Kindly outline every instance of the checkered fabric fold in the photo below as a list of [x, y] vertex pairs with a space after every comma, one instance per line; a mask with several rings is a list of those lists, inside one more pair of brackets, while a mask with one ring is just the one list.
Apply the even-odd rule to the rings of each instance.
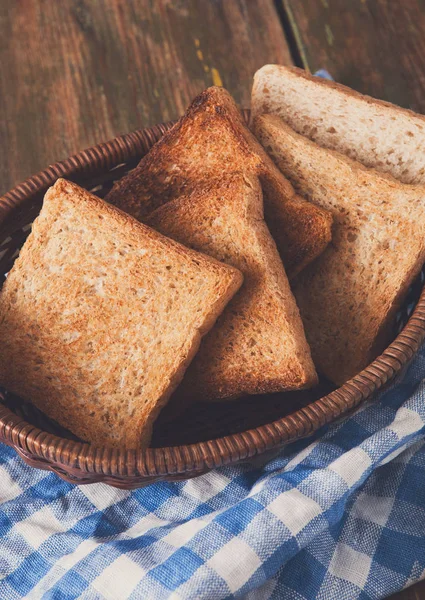
[[423, 379], [425, 375], [425, 349], [421, 350], [405, 375], [376, 401], [345, 421], [312, 438], [288, 446], [277, 458], [259, 468], [239, 467], [223, 468], [187, 482], [160, 483], [132, 492], [120, 491], [101, 484], [75, 487], [50, 474], [27, 467], [10, 448], [0, 446], [0, 599], [111, 599], [218, 599], [244, 597], [251, 599], [341, 600], [381, 598], [425, 577], [425, 400]]

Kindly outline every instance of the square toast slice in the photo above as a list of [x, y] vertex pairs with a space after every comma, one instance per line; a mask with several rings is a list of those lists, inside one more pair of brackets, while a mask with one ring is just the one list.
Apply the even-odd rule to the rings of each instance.
[[299, 68], [276, 65], [265, 65], [255, 73], [251, 101], [253, 117], [262, 114], [274, 114], [279, 116], [296, 131], [314, 141], [320, 146], [338, 151], [360, 162], [366, 166], [391, 175], [404, 183], [425, 185], [425, 116], [397, 106], [359, 93], [343, 85], [311, 75]]
[[263, 219], [262, 191], [258, 178], [255, 174], [234, 173], [230, 176], [206, 182], [198, 189], [166, 203], [147, 217], [147, 223], [167, 236], [238, 268], [244, 274], [244, 284], [226, 308], [214, 327], [202, 341], [200, 349], [173, 398], [173, 403], [197, 400], [210, 401], [225, 400], [248, 394], [268, 393], [310, 387], [318, 382], [297, 306], [275, 244]]
[[208, 331], [242, 282], [242, 275], [235, 269], [184, 247], [142, 224], [74, 184], [60, 179], [45, 195], [43, 207], [3, 287], [0, 296], [0, 381], [9, 390], [34, 403], [39, 409], [84, 440], [100, 445], [134, 448], [148, 445], [154, 420], [178, 384], [199, 346], [201, 336]]
[[337, 384], [342, 384], [367, 366], [391, 341], [396, 313], [399, 309], [413, 280], [420, 270], [425, 260], [425, 187], [402, 184], [392, 177], [368, 168], [338, 152], [323, 148], [293, 130], [281, 119], [275, 115], [261, 115], [254, 120], [254, 126], [259, 139], [300, 194], [333, 213], [334, 227], [332, 242], [320, 257], [295, 278], [292, 287], [299, 306], [315, 363], [319, 371]]

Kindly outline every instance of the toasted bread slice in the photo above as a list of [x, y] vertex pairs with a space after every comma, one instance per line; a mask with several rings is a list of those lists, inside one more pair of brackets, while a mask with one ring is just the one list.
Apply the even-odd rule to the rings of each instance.
[[0, 298], [0, 382], [8, 389], [31, 401], [49, 416], [84, 440], [98, 444], [136, 448], [149, 442], [153, 421], [181, 379], [186, 368], [198, 349], [201, 336], [209, 330], [242, 281], [242, 275], [235, 269], [184, 247], [149, 228], [70, 182], [59, 180], [46, 194], [42, 210], [5, 283]]
[[255, 74], [252, 95], [252, 108], [253, 116], [266, 113], [275, 114], [281, 117], [296, 131], [313, 140], [323, 147], [336, 150], [368, 166], [389, 174], [405, 183], [418, 184], [425, 184], [425, 117], [392, 104], [362, 95], [342, 85], [310, 75], [303, 70], [297, 68], [274, 65], [266, 65]]
[[295, 279], [293, 286], [317, 369], [337, 384], [341, 384], [367, 366], [384, 348], [392, 336], [395, 316], [414, 277], [418, 274], [425, 259], [425, 187], [403, 184], [391, 177], [369, 169], [341, 154], [321, 147], [295, 132], [276, 115], [264, 115], [255, 119], [254, 126], [260, 140], [300, 194], [332, 212], [334, 219], [333, 241], [321, 256]]
[[148, 224], [178, 241], [237, 267], [244, 275], [244, 285], [226, 308], [214, 327], [203, 340], [199, 351], [176, 393], [179, 398], [210, 401], [234, 398], [244, 394], [254, 394], [310, 387], [318, 381], [297, 307], [275, 244], [263, 219], [262, 192], [257, 176], [235, 173], [230, 177], [206, 182], [202, 187], [165, 204], [152, 213], [147, 219]]
[[155, 209], [210, 180], [235, 172], [243, 171], [256, 173], [260, 177], [265, 193], [265, 218], [274, 236], [288, 275], [293, 276], [322, 252], [330, 240], [331, 218], [327, 212], [296, 196], [292, 187], [275, 166], [244, 123], [242, 116], [229, 93], [222, 88], [211, 87], [200, 94], [193, 102], [184, 116], [151, 150], [141, 161], [136, 169], [117, 182], [105, 199], [142, 221]]

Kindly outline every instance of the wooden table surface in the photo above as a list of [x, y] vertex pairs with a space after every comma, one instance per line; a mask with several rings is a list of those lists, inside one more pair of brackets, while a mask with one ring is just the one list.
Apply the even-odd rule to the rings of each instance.
[[[0, 194], [53, 162], [91, 145], [137, 128], [179, 116], [193, 97], [210, 84], [225, 85], [243, 107], [248, 106], [253, 72], [266, 63], [295, 64], [311, 70], [326, 68], [335, 79], [358, 90], [425, 113], [425, 0], [66, 0], [22, 0], [16, 1], [0, 0], [0, 146], [3, 152], [0, 164]], [[425, 583], [420, 583], [392, 597], [401, 600], [425, 599]]]

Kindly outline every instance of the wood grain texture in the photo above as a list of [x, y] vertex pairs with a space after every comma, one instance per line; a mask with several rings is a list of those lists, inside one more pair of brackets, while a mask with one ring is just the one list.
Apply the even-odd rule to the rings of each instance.
[[286, 14], [298, 47], [298, 53], [304, 66], [313, 71], [319, 68], [326, 68], [336, 80], [362, 92], [425, 113], [425, 0], [404, 0], [400, 2], [385, 0], [355, 0], [348, 2], [344, 0], [282, 0]]
[[75, 0], [64, 2], [45, 0], [22, 0], [15, 2], [0, 0], [0, 109], [1, 115], [0, 142], [4, 152], [0, 167], [0, 193], [49, 164], [83, 148], [137, 128], [180, 116], [192, 98], [204, 88], [214, 83], [226, 86], [238, 102], [245, 106], [249, 103], [252, 74], [266, 62], [291, 63], [283, 31], [272, 0]]

